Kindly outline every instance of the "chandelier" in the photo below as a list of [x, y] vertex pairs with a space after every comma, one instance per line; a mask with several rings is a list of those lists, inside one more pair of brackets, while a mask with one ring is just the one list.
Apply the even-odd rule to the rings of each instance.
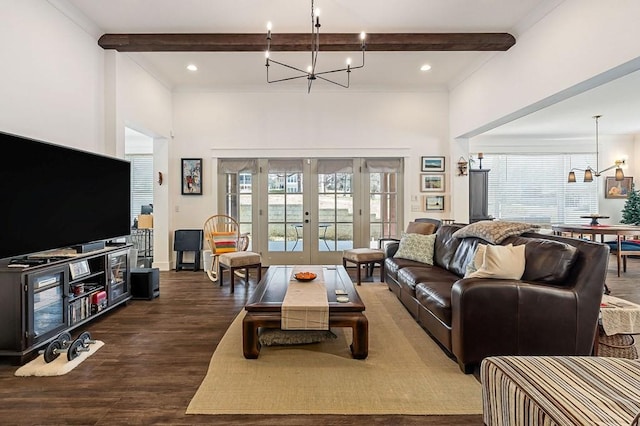
[[[349, 88], [350, 78], [350, 74], [352, 70], [364, 67], [364, 59], [366, 47], [365, 41], [366, 33], [360, 32], [362, 59], [362, 63], [358, 66], [351, 66], [351, 59], [347, 57], [346, 66], [343, 68], [326, 71], [317, 71], [316, 67], [320, 45], [320, 24], [319, 17], [320, 13], [318, 9], [314, 9], [314, 1], [311, 0], [311, 63], [305, 71], [294, 66], [283, 63], [270, 58], [271, 40], [271, 32], [272, 26], [270, 21], [267, 25], [267, 43], [265, 55], [266, 60], [267, 80], [268, 83], [274, 83], [304, 78], [307, 78], [307, 92], [309, 93], [314, 80], [319, 79], [345, 88]], [[274, 80], [270, 80], [269, 75], [269, 68], [272, 63], [296, 72], [291, 76]], [[339, 82], [328, 77], [328, 74], [341, 73], [346, 73], [346, 82]]]
[[596, 169], [594, 170], [588, 165], [586, 169], [572, 168], [568, 176], [568, 182], [572, 183], [576, 182], [576, 178], [574, 170], [584, 171], [584, 178], [583, 182], [593, 182], [593, 176], [599, 177], [603, 173], [612, 169], [615, 168], [615, 181], [624, 181], [624, 174], [620, 166], [625, 164], [625, 160], [616, 160], [613, 165], [599, 171], [599, 148], [598, 121], [601, 115], [592, 116], [595, 120], [595, 127], [596, 135], [595, 133], [596, 149]]

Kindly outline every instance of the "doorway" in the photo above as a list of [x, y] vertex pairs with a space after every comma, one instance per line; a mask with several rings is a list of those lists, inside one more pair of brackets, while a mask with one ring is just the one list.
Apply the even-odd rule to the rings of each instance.
[[397, 200], [401, 199], [398, 175], [402, 173], [401, 159], [369, 160], [358, 158], [288, 158], [244, 160], [220, 159], [219, 166], [221, 187], [219, 194], [224, 197], [225, 212], [238, 220], [242, 232], [251, 234], [251, 250], [260, 252], [264, 265], [321, 264], [341, 264], [343, 250], [352, 248], [377, 246], [378, 239], [396, 232], [398, 217], [402, 217]]

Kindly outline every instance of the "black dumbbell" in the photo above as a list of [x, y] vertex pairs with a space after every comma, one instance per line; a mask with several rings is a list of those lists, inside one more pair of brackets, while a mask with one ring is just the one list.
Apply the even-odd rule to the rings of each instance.
[[44, 359], [46, 363], [50, 363], [59, 357], [61, 353], [67, 353], [67, 359], [70, 361], [78, 357], [81, 352], [89, 351], [88, 347], [84, 347], [84, 340], [77, 339], [70, 343], [72, 337], [67, 333], [62, 333], [58, 338], [50, 343], [44, 351], [39, 351], [39, 353], [44, 354]]
[[91, 344], [95, 344], [96, 340], [92, 340], [90, 332], [86, 331], [85, 331], [78, 336], [77, 340], [81, 341], [84, 348], [88, 347]]

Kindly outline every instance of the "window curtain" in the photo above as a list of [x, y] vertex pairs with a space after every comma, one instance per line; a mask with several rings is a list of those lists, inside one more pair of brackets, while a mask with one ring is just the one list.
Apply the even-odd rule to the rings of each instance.
[[317, 165], [319, 174], [347, 173], [353, 173], [353, 160], [349, 159], [319, 159]]
[[268, 163], [269, 173], [301, 173], [303, 170], [303, 160], [299, 159], [295, 159], [291, 160], [269, 160]]
[[219, 161], [219, 173], [238, 173], [242, 172], [255, 174], [257, 171], [257, 160], [233, 159], [223, 159]]
[[371, 173], [397, 173], [401, 171], [402, 165], [402, 159], [366, 159], [365, 162], [365, 166], [366, 172]]

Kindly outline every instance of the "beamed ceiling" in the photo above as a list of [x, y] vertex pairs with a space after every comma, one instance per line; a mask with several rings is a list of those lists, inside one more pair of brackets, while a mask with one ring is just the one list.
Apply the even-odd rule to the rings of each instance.
[[[99, 45], [105, 49], [113, 49], [123, 52], [249, 52], [264, 51], [266, 42], [265, 34], [105, 34], [99, 38]], [[515, 44], [515, 37], [507, 33], [373, 33], [366, 36], [366, 50], [374, 52], [431, 51], [506, 51]], [[361, 47], [359, 34], [339, 33], [323, 33], [320, 38], [321, 42], [320, 51], [359, 51]], [[272, 34], [271, 51], [285, 51], [294, 52], [311, 50], [310, 33]]]

